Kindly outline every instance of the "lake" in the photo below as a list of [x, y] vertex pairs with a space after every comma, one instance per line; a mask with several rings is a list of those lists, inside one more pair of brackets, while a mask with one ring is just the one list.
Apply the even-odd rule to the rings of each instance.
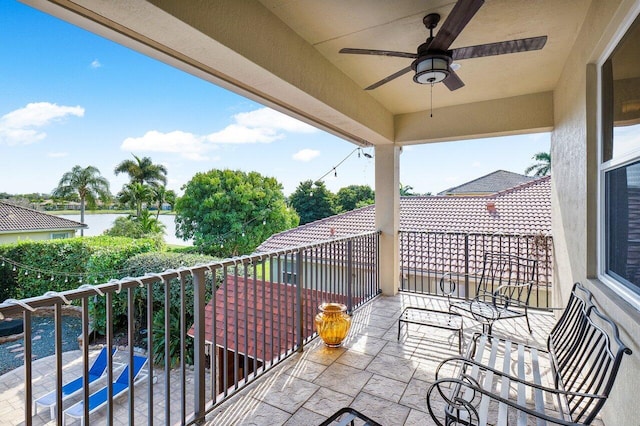
[[[95, 236], [102, 235], [105, 230], [112, 227], [115, 219], [122, 216], [127, 216], [124, 214], [95, 214], [85, 213], [85, 222], [89, 228], [84, 230], [84, 236]], [[165, 232], [164, 239], [167, 244], [178, 245], [193, 245], [191, 240], [185, 241], [176, 237], [175, 234], [176, 227], [174, 219], [175, 215], [160, 215], [159, 219], [165, 226]], [[80, 214], [75, 215], [58, 215], [56, 216], [80, 222]]]

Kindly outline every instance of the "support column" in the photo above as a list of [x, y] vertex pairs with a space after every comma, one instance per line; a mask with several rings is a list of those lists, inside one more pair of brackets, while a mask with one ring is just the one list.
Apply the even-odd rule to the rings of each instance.
[[400, 201], [399, 190], [399, 160], [401, 148], [393, 145], [375, 146], [375, 221], [376, 229], [381, 231], [380, 242], [380, 284], [383, 295], [396, 295], [399, 287], [399, 239], [398, 233], [399, 229], [399, 205]]

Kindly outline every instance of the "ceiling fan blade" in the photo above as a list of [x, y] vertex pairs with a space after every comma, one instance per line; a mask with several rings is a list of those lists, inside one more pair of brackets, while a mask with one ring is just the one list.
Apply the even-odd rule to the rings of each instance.
[[547, 40], [547, 35], [537, 37], [513, 40], [465, 47], [454, 49], [451, 52], [453, 61], [457, 60], [482, 57], [522, 52], [538, 50], [542, 49], [545, 45]]
[[454, 91], [466, 85], [464, 83], [457, 74], [452, 70], [450, 70], [450, 74], [443, 80], [444, 85], [451, 91]]
[[484, 0], [459, 0], [455, 5], [442, 26], [438, 31], [433, 41], [429, 47], [430, 50], [438, 50], [447, 51], [453, 42], [477, 12], [484, 3]]
[[404, 68], [393, 74], [392, 74], [385, 78], [365, 88], [365, 90], [372, 90], [397, 78], [407, 73], [412, 70], [411, 66], [406, 66], [408, 67]]
[[363, 49], [351, 48], [344, 48], [339, 51], [339, 53], [350, 54], [354, 54], [377, 55], [395, 57], [409, 58], [413, 59], [418, 57], [416, 53], [401, 52], [382, 50]]

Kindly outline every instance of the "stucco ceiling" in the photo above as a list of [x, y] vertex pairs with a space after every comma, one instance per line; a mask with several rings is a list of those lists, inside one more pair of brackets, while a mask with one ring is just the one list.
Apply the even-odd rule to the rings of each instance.
[[[451, 93], [442, 83], [434, 87], [433, 100], [434, 108], [553, 90], [584, 19], [590, 0], [487, 0], [453, 44], [452, 48], [523, 38], [547, 35], [549, 40], [543, 50], [492, 57], [470, 59], [458, 61], [460, 68], [457, 72], [466, 86]], [[404, 1], [366, 0], [259, 0], [271, 11], [338, 68], [363, 88], [409, 65], [412, 59], [365, 55], [350, 55], [337, 53], [344, 47], [402, 51], [414, 53], [418, 45], [424, 42], [428, 33], [421, 20], [428, 13], [439, 13], [442, 17], [441, 26], [456, 2], [449, 0], [408, 0]], [[394, 114], [420, 111], [430, 108], [430, 87], [414, 83], [411, 72], [369, 92], [372, 96]]]
[[441, 83], [431, 87], [414, 83], [411, 72], [374, 90], [367, 91], [363, 88], [409, 65], [410, 59], [377, 56], [338, 54], [340, 48], [349, 47], [413, 52], [428, 36], [421, 19], [428, 13], [440, 13], [443, 23], [455, 4], [454, 0], [214, 0], [21, 0], [40, 9], [319, 127], [357, 144], [411, 144], [551, 130], [553, 126], [553, 91], [577, 38], [592, 0], [487, 0], [454, 42], [452, 48], [545, 35], [549, 38], [543, 50], [459, 61], [460, 68], [457, 72], [466, 85], [452, 93]]

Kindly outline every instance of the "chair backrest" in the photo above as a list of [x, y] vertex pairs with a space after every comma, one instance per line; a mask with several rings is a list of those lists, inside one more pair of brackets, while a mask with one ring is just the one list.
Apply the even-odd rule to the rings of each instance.
[[[134, 381], [140, 373], [142, 369], [147, 363], [147, 358], [142, 356], [134, 355], [133, 364], [133, 373]], [[116, 380], [116, 383], [127, 385], [129, 384], [129, 365], [127, 365], [121, 373]]]
[[488, 294], [493, 294], [500, 287], [504, 285], [511, 285], [515, 287], [509, 287], [500, 293], [510, 298], [510, 305], [521, 306], [527, 306], [533, 285], [537, 280], [537, 260], [505, 253], [500, 253], [486, 252], [483, 258], [483, 268], [481, 277], [476, 290], [476, 295], [482, 296]]
[[[591, 293], [580, 284], [575, 283], [567, 307], [550, 334], [548, 341], [548, 347], [554, 357], [554, 381], [567, 391], [583, 394], [579, 396], [569, 397], [564, 411], [570, 415], [573, 421], [588, 424], [598, 413], [610, 392], [615, 380], [623, 355], [632, 353], [620, 340], [617, 326], [610, 318], [603, 314], [594, 306]], [[588, 397], [584, 394], [598, 395], [603, 398]]]
[[[99, 377], [104, 373], [107, 367], [107, 348], [106, 346], [101, 349], [99, 354], [89, 369], [89, 374]], [[116, 353], [117, 349], [114, 347], [112, 350], [112, 356]]]

